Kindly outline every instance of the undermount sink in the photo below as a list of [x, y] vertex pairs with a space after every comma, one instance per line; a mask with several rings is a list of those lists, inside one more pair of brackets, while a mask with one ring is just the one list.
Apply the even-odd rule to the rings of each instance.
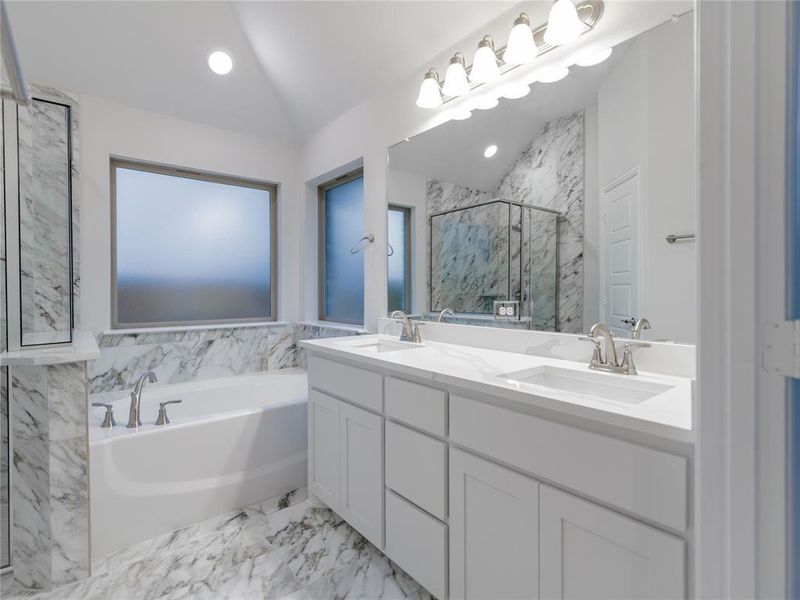
[[403, 342], [395, 342], [384, 340], [377, 340], [359, 344], [351, 344], [350, 347], [360, 349], [365, 349], [373, 350], [380, 353], [416, 349], [421, 347], [420, 345]]
[[498, 377], [507, 381], [544, 387], [605, 401], [632, 404], [641, 403], [669, 390], [672, 386], [636, 379], [636, 376], [629, 376], [623, 381], [613, 376], [589, 371], [585, 372], [550, 366], [542, 366], [503, 374]]

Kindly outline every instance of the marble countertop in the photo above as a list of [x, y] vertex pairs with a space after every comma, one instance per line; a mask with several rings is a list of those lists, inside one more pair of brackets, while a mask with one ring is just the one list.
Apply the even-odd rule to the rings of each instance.
[[[354, 338], [336, 338], [301, 341], [301, 345], [310, 353], [324, 357], [342, 359], [378, 368], [391, 373], [410, 376], [421, 381], [428, 381], [502, 399], [517, 407], [532, 406], [680, 442], [695, 442], [692, 424], [693, 379], [640, 371], [636, 376], [621, 375], [590, 370], [586, 364], [573, 361], [438, 342], [426, 342], [413, 349], [377, 353], [373, 344], [378, 341], [397, 343], [397, 338], [381, 335], [371, 335]], [[640, 402], [605, 400], [585, 393], [573, 392], [530, 383], [524, 383], [502, 376], [514, 372], [546, 366], [574, 371], [576, 375], [595, 376], [605, 384], [622, 387], [640, 384], [662, 386], [667, 390]]]
[[38, 366], [95, 360], [101, 355], [93, 334], [88, 331], [75, 331], [73, 333], [73, 342], [68, 345], [46, 347], [48, 348], [31, 349], [0, 353], [0, 366]]

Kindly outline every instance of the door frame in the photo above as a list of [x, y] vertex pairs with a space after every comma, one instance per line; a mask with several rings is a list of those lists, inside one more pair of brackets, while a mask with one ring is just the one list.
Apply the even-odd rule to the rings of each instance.
[[698, 284], [699, 294], [698, 397], [694, 405], [697, 439], [694, 487], [695, 505], [694, 597], [701, 598], [745, 597], [788, 598], [787, 399], [785, 378], [769, 374], [761, 365], [765, 324], [786, 320], [786, 276], [788, 175], [787, 162], [788, 80], [791, 32], [790, 3], [723, 0], [696, 3], [698, 158]]

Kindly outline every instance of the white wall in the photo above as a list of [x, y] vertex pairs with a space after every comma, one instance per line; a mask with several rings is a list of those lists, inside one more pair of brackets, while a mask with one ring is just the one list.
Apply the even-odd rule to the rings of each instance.
[[298, 150], [292, 146], [272, 143], [263, 139], [133, 108], [99, 98], [83, 95], [80, 99], [80, 133], [81, 155], [80, 196], [82, 307], [82, 327], [96, 332], [108, 329], [111, 323], [111, 283], [110, 232], [111, 214], [109, 157], [113, 155], [275, 182], [280, 185], [278, 193], [278, 317], [285, 320], [300, 318], [298, 289], [300, 268], [298, 247], [299, 227], [297, 218], [300, 192], [297, 168]]
[[[400, 141], [449, 120], [448, 106], [436, 111], [419, 109], [414, 105], [424, 68], [378, 94], [369, 98], [311, 136], [301, 149], [300, 175], [306, 184], [306, 199], [302, 218], [306, 223], [306, 238], [313, 232], [309, 224], [315, 222], [315, 208], [312, 181], [349, 163], [362, 160], [364, 169], [365, 209], [365, 232], [375, 232], [378, 242], [365, 251], [365, 326], [374, 332], [378, 317], [385, 315], [387, 303], [386, 279], [387, 273], [385, 248], [387, 192], [387, 148]], [[686, 11], [692, 3], [678, 1], [606, 3], [603, 17], [597, 28], [574, 46], [557, 48], [540, 59], [529, 69], [516, 69], [513, 77], [521, 77], [533, 70], [570, 61], [570, 57], [589, 46], [598, 47], [612, 46]], [[506, 38], [511, 23], [520, 10], [519, 6], [486, 25], [480, 32], [465, 32], [464, 40], [428, 62], [443, 74], [449, 58], [457, 50], [470, 52], [482, 33], [491, 33], [498, 41]], [[301, 287], [306, 319], [316, 319], [317, 303], [316, 273], [306, 270]], [[549, 6], [545, 3], [521, 3], [535, 24], [546, 21]], [[303, 264], [316, 265], [316, 246], [315, 239], [306, 239], [301, 249]]]
[[645, 335], [652, 339], [671, 339], [694, 344], [697, 333], [696, 243], [691, 241], [669, 244], [664, 240], [668, 234], [694, 233], [696, 225], [695, 208], [695, 144], [693, 54], [693, 23], [690, 15], [677, 22], [660, 27], [635, 43], [603, 84], [598, 94], [599, 136], [599, 189], [638, 166], [641, 180], [640, 233], [640, 315], [648, 318], [654, 328]]

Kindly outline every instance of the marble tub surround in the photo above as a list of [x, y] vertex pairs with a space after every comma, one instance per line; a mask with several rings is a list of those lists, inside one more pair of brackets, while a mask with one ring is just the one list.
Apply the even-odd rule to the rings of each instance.
[[575, 392], [542, 385], [529, 386], [507, 378], [505, 374], [549, 367], [581, 377], [590, 371], [587, 366], [570, 360], [557, 359], [427, 340], [421, 345], [408, 344], [401, 350], [380, 352], [375, 350], [374, 344], [380, 342], [396, 343], [397, 336], [371, 335], [358, 340], [312, 340], [301, 343], [318, 356], [379, 369], [389, 373], [448, 386], [473, 394], [489, 397], [514, 411], [525, 412], [532, 408], [555, 412], [589, 422], [600, 423], [677, 442], [693, 442], [692, 407], [692, 379], [642, 371], [636, 376], [592, 372], [591, 376], [600, 378], [603, 384], [622, 389], [628, 386], [658, 387], [658, 393], [648, 399], [632, 401], [608, 401], [588, 393]]
[[118, 599], [133, 600], [163, 597], [178, 599], [291, 599], [296, 600], [340, 598], [401, 599], [427, 600], [431, 597], [424, 589], [329, 509], [312, 508], [305, 500], [274, 512], [274, 505], [261, 503], [233, 511], [154, 540], [125, 549], [99, 562], [91, 579], [46, 593], [31, 593], [3, 579], [3, 597], [11, 600], [20, 598], [94, 600]]
[[[579, 335], [550, 332], [481, 327], [443, 322], [445, 323], [426, 323], [423, 333], [423, 340], [461, 345], [542, 357], [573, 361], [588, 365], [592, 355], [592, 345], [578, 339]], [[695, 345], [648, 341], [651, 347], [635, 350], [635, 365], [641, 371], [692, 379], [696, 378], [696, 349]], [[398, 321], [382, 317], [378, 322], [378, 333], [393, 337], [399, 336], [402, 327]], [[624, 343], [620, 338], [617, 345]]]
[[147, 370], [154, 370], [160, 383], [175, 383], [237, 375], [302, 366], [302, 356], [298, 351], [297, 340], [356, 334], [359, 330], [345, 326], [281, 322], [234, 325], [153, 328], [149, 330], [109, 330], [99, 336], [100, 357], [89, 366], [90, 392], [95, 393], [131, 389], [140, 375]]
[[86, 361], [44, 365], [11, 367], [11, 426], [13, 445], [12, 474], [12, 560], [16, 580], [27, 588], [46, 589], [80, 580], [89, 576], [89, 506]]
[[100, 352], [92, 332], [74, 330], [72, 336], [73, 341], [69, 344], [44, 348], [23, 350], [0, 353], [0, 366], [41, 366], [74, 362], [81, 362], [92, 361], [100, 357]]

